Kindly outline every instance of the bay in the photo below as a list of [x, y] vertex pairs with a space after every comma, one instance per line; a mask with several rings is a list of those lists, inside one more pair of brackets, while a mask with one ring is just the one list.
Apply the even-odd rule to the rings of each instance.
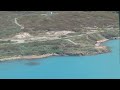
[[106, 42], [103, 44], [110, 47], [112, 51], [108, 53], [101, 54], [89, 56], [57, 56], [40, 59], [30, 60], [20, 60], [10, 61], [0, 62], [0, 79], [120, 79], [120, 55], [119, 57], [120, 51], [120, 40], [111, 40]]

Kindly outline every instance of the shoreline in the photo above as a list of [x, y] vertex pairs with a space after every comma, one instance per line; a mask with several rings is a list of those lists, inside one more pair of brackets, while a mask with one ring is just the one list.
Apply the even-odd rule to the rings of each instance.
[[107, 41], [110, 39], [101, 39], [103, 40], [98, 40], [95, 45], [95, 48], [98, 49], [105, 49], [107, 47], [100, 44]]
[[[37, 55], [23, 56], [17, 56], [6, 58], [0, 59], [0, 62], [4, 61], [15, 60], [24, 59], [28, 60], [37, 59], [46, 58], [52, 56], [61, 56], [61, 55], [54, 53], [50, 54]], [[106, 50], [106, 46], [102, 46], [101, 43], [108, 41], [110, 39], [104, 39], [96, 41], [95, 48], [98, 49], [102, 49]], [[99, 52], [98, 54], [100, 54]], [[104, 53], [104, 52], [103, 51], [103, 53]], [[97, 54], [97, 53], [96, 52], [96, 54]], [[68, 54], [68, 56], [69, 56], [69, 55]]]
[[48, 54], [40, 55], [36, 55], [24, 56], [20, 56], [7, 58], [0, 59], [0, 61], [5, 61], [14, 60], [25, 59], [29, 60], [36, 59], [45, 58], [51, 56], [57, 56], [59, 54], [54, 53], [52, 54]]
[[101, 39], [103, 40], [98, 40], [96, 44], [94, 45], [96, 46], [100, 46], [101, 44], [102, 43], [108, 41], [110, 39]]

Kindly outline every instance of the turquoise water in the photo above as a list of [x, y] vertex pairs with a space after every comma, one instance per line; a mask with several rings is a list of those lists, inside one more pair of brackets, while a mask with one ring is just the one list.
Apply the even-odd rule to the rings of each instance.
[[[24, 79], [90, 79], [101, 79], [106, 78], [104, 79], [111, 78], [119, 78], [120, 80], [120, 61], [119, 52], [120, 50], [119, 45], [120, 40], [112, 40], [105, 43], [104, 44], [112, 48], [112, 52], [104, 54], [102, 54], [91, 56], [68, 56], [56, 57], [58, 56], [41, 59], [31, 60], [20, 60], [12, 61], [0, 62], [0, 78], [3, 79]], [[32, 62], [36, 63], [35, 65], [31, 65]]]

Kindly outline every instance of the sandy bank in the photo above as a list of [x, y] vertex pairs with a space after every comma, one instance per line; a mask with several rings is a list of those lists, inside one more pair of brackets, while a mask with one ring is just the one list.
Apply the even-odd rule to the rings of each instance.
[[5, 61], [12, 60], [25, 59], [34, 59], [43, 58], [51, 56], [55, 56], [59, 55], [54, 53], [52, 54], [47, 54], [36, 56], [38, 55], [25, 56], [12, 57], [8, 58], [0, 59], [0, 61]]

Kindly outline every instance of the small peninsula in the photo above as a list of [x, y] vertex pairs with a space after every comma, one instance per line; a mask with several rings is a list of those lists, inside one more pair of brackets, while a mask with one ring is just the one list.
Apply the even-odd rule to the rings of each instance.
[[108, 47], [101, 44], [104, 42], [113, 39], [118, 39], [120, 38], [119, 33], [119, 20], [118, 13], [113, 11], [0, 11], [0, 61], [12, 60], [21, 59], [30, 59], [43, 58], [51, 56], [78, 56], [93, 55], [110, 52], [112, 50]]

